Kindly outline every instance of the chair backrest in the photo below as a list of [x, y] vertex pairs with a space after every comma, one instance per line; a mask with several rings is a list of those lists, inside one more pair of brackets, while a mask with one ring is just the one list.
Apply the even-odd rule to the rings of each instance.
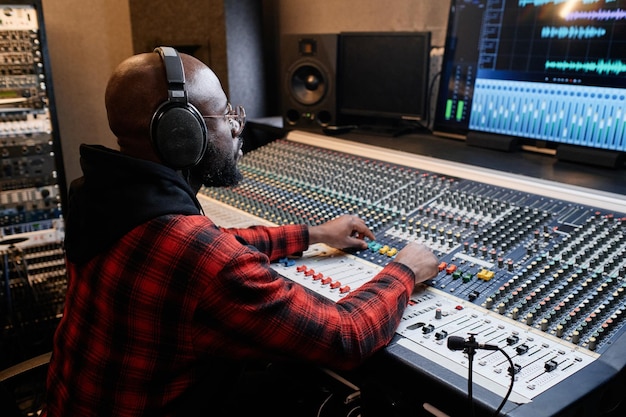
[[41, 355], [31, 358], [0, 371], [0, 408], [7, 417], [21, 417], [27, 415], [37, 415], [43, 404], [45, 396], [45, 383], [47, 367], [51, 357], [51, 351]]

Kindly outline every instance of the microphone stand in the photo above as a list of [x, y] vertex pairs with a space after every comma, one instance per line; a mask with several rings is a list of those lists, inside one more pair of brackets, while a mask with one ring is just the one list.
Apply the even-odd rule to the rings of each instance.
[[463, 339], [457, 336], [453, 341], [453, 336], [450, 336], [448, 340], [448, 347], [452, 350], [463, 350], [463, 352], [467, 354], [469, 360], [468, 367], [468, 395], [470, 414], [473, 417], [475, 414], [473, 398], [473, 383], [472, 379], [473, 369], [473, 360], [477, 349], [498, 350], [505, 356], [509, 363], [510, 367], [511, 383], [510, 381], [509, 387], [498, 408], [495, 412], [494, 416], [497, 417], [511, 394], [515, 378], [515, 369], [513, 361], [507, 353], [502, 349], [494, 345], [482, 345], [476, 342], [475, 333], [469, 333], [469, 337], [467, 341], [463, 341]]
[[469, 343], [465, 350], [468, 356], [469, 363], [468, 364], [468, 397], [470, 412], [470, 416], [474, 416], [475, 414], [473, 398], [473, 376], [472, 378], [473, 370], [473, 361], [476, 351], [477, 342], [476, 344], [475, 334], [470, 333], [468, 339]]

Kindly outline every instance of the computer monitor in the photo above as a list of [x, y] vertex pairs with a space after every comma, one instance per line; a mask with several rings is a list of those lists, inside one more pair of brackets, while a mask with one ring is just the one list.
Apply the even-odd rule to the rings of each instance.
[[427, 93], [430, 47], [430, 32], [344, 32], [339, 35], [338, 70], [337, 82], [339, 119], [345, 124], [355, 124], [362, 128], [371, 128], [373, 133], [386, 131], [391, 134], [399, 134], [403, 128], [415, 126], [415, 122], [425, 120], [427, 113]]
[[558, 149], [565, 146], [586, 150], [594, 149], [623, 154], [626, 150], [626, 17], [626, 0], [452, 0], [451, 4], [438, 98], [433, 129], [435, 133], [463, 138], [475, 132], [495, 135], [496, 141], [517, 138], [521, 144], [546, 149]]

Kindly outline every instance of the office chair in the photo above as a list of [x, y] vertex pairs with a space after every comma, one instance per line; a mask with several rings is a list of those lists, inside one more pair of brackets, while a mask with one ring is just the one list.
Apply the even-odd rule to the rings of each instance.
[[41, 355], [31, 358], [0, 371], [0, 408], [7, 417], [13, 417], [34, 416], [38, 415], [44, 402], [47, 367], [51, 356], [51, 351]]

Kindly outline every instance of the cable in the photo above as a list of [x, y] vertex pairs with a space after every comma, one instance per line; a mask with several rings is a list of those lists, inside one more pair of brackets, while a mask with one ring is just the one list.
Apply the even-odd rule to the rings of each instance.
[[512, 391], [515, 378], [515, 372], [514, 365], [511, 358], [510, 357], [503, 349], [499, 348], [498, 351], [500, 351], [507, 359], [510, 365], [511, 373], [510, 371], [511, 381], [508, 390], [497, 410], [495, 411], [494, 416], [497, 417], [499, 414], [504, 405], [508, 399]]
[[353, 413], [357, 413], [359, 414], [355, 414], [354, 417], [359, 417], [361, 416], [360, 411], [360, 406], [356, 406], [350, 410], [346, 416], [347, 417], [353, 417]]
[[512, 391], [515, 378], [515, 367], [511, 358], [503, 349], [495, 345], [482, 344], [477, 342], [475, 338], [475, 334], [470, 333], [470, 337], [466, 340], [461, 337], [449, 335], [447, 345], [450, 350], [463, 350], [468, 356], [468, 398], [471, 417], [475, 415], [473, 396], [473, 361], [475, 353], [477, 349], [496, 350], [501, 352], [506, 358], [510, 365], [510, 371], [511, 381], [507, 392], [503, 398], [499, 406], [495, 412], [494, 417], [497, 417], [508, 399]]
[[317, 417], [321, 417], [322, 413], [322, 411], [326, 405], [330, 400], [333, 396], [333, 393], [330, 393], [327, 398], [323, 401], [319, 408], [317, 413]]
[[416, 120], [413, 124], [414, 127], [432, 132], [431, 125], [431, 118], [433, 97], [432, 97], [436, 80], [440, 77], [442, 72], [440, 71], [435, 74], [430, 82], [427, 92], [427, 100], [426, 123], [424, 124]]
[[427, 94], [428, 94], [428, 104], [427, 121], [426, 125], [428, 129], [430, 129], [431, 119], [432, 99], [432, 95], [435, 83], [437, 79], [441, 76], [442, 72], [438, 71], [433, 77], [430, 83]]
[[[472, 382], [473, 364], [474, 348], [467, 348], [469, 358], [468, 371], [468, 397], [470, 409], [470, 415], [473, 416], [475, 415], [473, 396]], [[494, 413], [494, 417], [498, 417], [502, 409], [509, 397], [512, 391], [515, 377], [514, 365], [509, 355], [502, 349], [498, 348], [497, 350], [503, 354], [509, 362], [511, 371], [510, 372], [511, 381], [508, 389], [499, 406]]]

